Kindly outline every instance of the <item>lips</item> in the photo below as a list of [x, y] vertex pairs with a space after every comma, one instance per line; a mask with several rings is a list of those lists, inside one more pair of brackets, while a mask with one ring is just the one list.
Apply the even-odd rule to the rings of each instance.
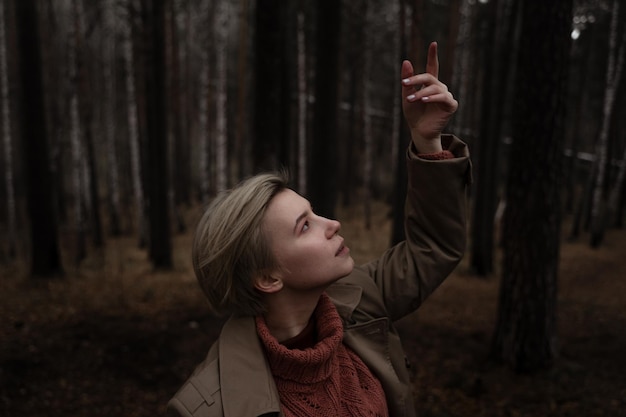
[[344, 244], [344, 243], [343, 239], [342, 239], [339, 247], [335, 254], [335, 256], [338, 256], [342, 254], [348, 250], [348, 249]]

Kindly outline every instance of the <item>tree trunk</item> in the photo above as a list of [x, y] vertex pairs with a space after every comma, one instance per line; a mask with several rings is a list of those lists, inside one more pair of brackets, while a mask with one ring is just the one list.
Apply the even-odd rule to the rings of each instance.
[[9, 79], [7, 60], [7, 47], [5, 2], [0, 2], [0, 100], [2, 123], [2, 138], [4, 149], [4, 173], [5, 179], [6, 195], [8, 254], [9, 259], [15, 259], [17, 252], [17, 216], [13, 160], [13, 144], [10, 106]]
[[[577, 70], [578, 77], [571, 77], [570, 82], [571, 97], [574, 104], [569, 117], [572, 121], [570, 130], [566, 136], [571, 137], [569, 147], [571, 152], [566, 160], [564, 170], [564, 177], [566, 181], [564, 204], [565, 213], [577, 215], [580, 209], [575, 207], [577, 185], [580, 165], [578, 155], [582, 142], [584, 117], [583, 117], [590, 99], [590, 88], [592, 77], [590, 77], [592, 67], [597, 65], [597, 61], [591, 52], [594, 45], [596, 30], [595, 25], [591, 25], [583, 33], [579, 39], [572, 43], [572, 67]], [[573, 221], [570, 238], [577, 237], [580, 225]]]
[[507, 0], [496, 3], [492, 2], [479, 7], [484, 7], [485, 42], [492, 42], [492, 46], [485, 48], [485, 54], [482, 60], [484, 71], [479, 140], [476, 145], [477, 149], [475, 186], [472, 228], [472, 246], [471, 267], [478, 276], [487, 276], [493, 272], [496, 210], [500, 173], [500, 149], [503, 118], [508, 80], [510, 56], [514, 38], [517, 0]]
[[[407, 125], [402, 116], [401, 100], [403, 99], [399, 93], [395, 96], [398, 107], [396, 116], [401, 120], [395, 127], [398, 132], [395, 136], [396, 143], [394, 156], [396, 160], [394, 167], [394, 186], [392, 206], [392, 220], [391, 246], [405, 240], [405, 231], [404, 224], [406, 192], [408, 179], [407, 175], [406, 156], [407, 145], [410, 135]], [[399, 60], [400, 62], [407, 57], [409, 41], [407, 34], [410, 27], [409, 23], [410, 9], [404, 0], [401, 0], [399, 19], [400, 35]]]
[[[372, 56], [373, 52], [371, 47], [366, 47], [364, 53], [364, 64], [361, 69], [363, 73], [363, 83], [360, 89], [362, 93], [362, 118], [360, 121], [363, 127], [363, 189], [364, 226], [366, 230], [371, 230], [371, 224], [372, 187], [373, 167], [373, 137], [371, 115], [371, 106], [372, 85], [371, 74]], [[369, 46], [372, 39], [372, 35], [368, 29], [373, 27], [372, 5], [366, 3], [364, 6], [365, 21], [364, 44]]]
[[179, 1], [180, 14], [173, 14], [174, 26], [173, 30], [176, 37], [174, 41], [174, 58], [177, 62], [173, 76], [175, 86], [174, 91], [178, 90], [178, 95], [174, 100], [175, 128], [177, 155], [176, 159], [180, 165], [174, 186], [180, 203], [191, 204], [193, 187], [191, 142], [192, 144], [191, 125], [192, 109], [197, 106], [191, 106], [191, 78], [189, 74], [190, 50], [194, 42], [190, 41], [192, 30], [188, 21], [190, 17], [190, 2], [184, 1]]
[[337, 195], [337, 183], [336, 179], [337, 167], [337, 119], [339, 67], [338, 69], [340, 24], [341, 16], [341, 2], [334, 0], [318, 0], [318, 10], [317, 39], [315, 73], [315, 100], [313, 118], [313, 132], [308, 177], [308, 194], [309, 198], [319, 215], [334, 218]]
[[491, 43], [479, 53], [482, 69], [481, 117], [479, 127], [479, 141], [477, 141], [477, 152], [475, 152], [476, 178], [472, 227], [472, 245], [471, 268], [478, 276], [488, 276], [493, 270], [494, 232], [494, 217], [496, 205], [497, 177], [497, 150], [499, 138], [491, 134], [490, 122], [492, 124], [491, 114], [495, 107], [492, 100], [495, 95], [494, 90], [499, 94], [503, 93], [493, 81], [496, 74], [496, 57], [495, 45], [497, 41], [496, 32], [496, 5], [494, 1], [484, 4], [478, 4], [479, 10], [479, 22], [481, 43]]
[[83, 181], [85, 201], [91, 222], [92, 240], [94, 247], [99, 248], [104, 245], [104, 239], [102, 233], [102, 227], [98, 188], [99, 184], [95, 159], [95, 151], [93, 127], [93, 98], [94, 94], [91, 88], [90, 72], [87, 67], [89, 61], [87, 56], [88, 50], [86, 46], [83, 2], [74, 0], [75, 35], [76, 41], [76, 71], [77, 79], [80, 126], [79, 131], [82, 135], [81, 141], [84, 145], [83, 169], [84, 181]]
[[502, 280], [500, 290], [497, 322], [492, 345], [494, 357], [507, 363], [517, 372], [530, 372], [550, 366], [556, 355], [556, 306], [560, 240], [560, 176], [563, 153], [563, 125], [564, 101], [568, 67], [572, 0], [560, 0], [551, 2], [522, 2], [522, 35], [520, 42], [515, 98], [514, 134], [507, 186], [507, 205], [504, 221], [504, 256]]
[[[455, 66], [456, 44], [459, 34], [461, 14], [461, 4], [462, 0], [451, 0], [449, 3], [449, 11], [446, 30], [447, 32], [446, 49], [444, 53], [444, 65], [440, 67], [439, 78], [441, 80], [448, 85], [450, 85]], [[499, 4], [502, 2], [496, 2]]]
[[[456, 41], [455, 50], [457, 54], [455, 62], [458, 62], [452, 74], [450, 89], [461, 102], [469, 101], [470, 96], [468, 93], [470, 86], [470, 78], [471, 70], [470, 66], [472, 53], [471, 42], [472, 34], [474, 31], [474, 24], [473, 11], [475, 7], [471, 5], [472, 0], [461, 0], [459, 15], [459, 27]], [[466, 110], [467, 104], [459, 107], [455, 115], [449, 123], [449, 129], [463, 137], [468, 136], [460, 129], [470, 126], [468, 119], [469, 111]]]
[[216, 129], [215, 140], [216, 192], [224, 191], [228, 186], [227, 139], [228, 141], [227, 122], [227, 114], [228, 96], [227, 92], [228, 80], [227, 55], [228, 35], [229, 5], [226, 0], [218, 0], [218, 6], [215, 14], [216, 20], [214, 33], [216, 40], [216, 73], [217, 77], [216, 100]]
[[298, 143], [297, 150], [297, 168], [298, 166], [297, 177], [298, 185], [297, 189], [300, 194], [306, 195], [307, 149], [307, 137], [308, 91], [307, 87], [306, 44], [306, 37], [304, 12], [299, 11], [297, 17], [297, 43], [298, 47], [297, 56], [297, 67], [298, 105], [297, 128], [297, 139]]
[[31, 275], [35, 277], [50, 277], [62, 274], [62, 268], [58, 240], [57, 220], [55, 216], [45, 117], [42, 78], [42, 61], [40, 52], [38, 14], [36, 0], [21, 0], [16, 3], [16, 18], [18, 30], [18, 42], [20, 57], [20, 85], [21, 89], [20, 112], [21, 135], [24, 145], [23, 149], [24, 165], [27, 188], [27, 204], [30, 223], [31, 245]]
[[239, 20], [238, 49], [238, 79], [237, 92], [238, 90], [234, 154], [237, 155], [236, 172], [236, 177], [240, 178], [244, 178], [250, 175], [252, 169], [250, 158], [250, 132], [248, 119], [250, 114], [249, 95], [250, 74], [249, 70], [250, 66], [250, 58], [249, 49], [250, 39], [249, 28], [250, 24], [249, 19], [249, 6], [250, 2], [247, 0], [240, 1]]
[[146, 25], [145, 30], [146, 37], [147, 55], [145, 72], [146, 88], [147, 152], [146, 151], [147, 165], [146, 181], [148, 185], [149, 219], [150, 230], [149, 249], [149, 255], [155, 268], [162, 269], [172, 268], [170, 225], [167, 190], [168, 178], [167, 149], [167, 123], [165, 98], [166, 94], [165, 87], [165, 44], [164, 40], [165, 18], [165, 3], [159, 0], [145, 0]]
[[[606, 184], [608, 176], [608, 168], [610, 124], [612, 119], [615, 99], [619, 87], [624, 59], [624, 51], [626, 47], [626, 37], [618, 35], [619, 13], [619, 0], [614, 0], [613, 5], [610, 36], [609, 41], [609, 58], [607, 66], [607, 77], [604, 101], [602, 124], [596, 148], [597, 169], [593, 191], [591, 206], [591, 228], [590, 243], [591, 247], [599, 247], [602, 242], [606, 225]], [[623, 34], [626, 35], [626, 28]], [[619, 38], [623, 38], [620, 43]]]
[[348, 84], [348, 102], [351, 103], [347, 119], [347, 131], [346, 138], [343, 142], [343, 148], [338, 173], [338, 177], [342, 178], [340, 185], [341, 202], [344, 207], [352, 205], [352, 199], [361, 173], [354, 168], [358, 157], [358, 149], [362, 137], [363, 129], [360, 116], [362, 105], [361, 100], [362, 92], [359, 87], [363, 84], [364, 72], [360, 70], [363, 66], [366, 48], [364, 43], [366, 30], [365, 23], [365, 10], [368, 6], [366, 0], [361, 0], [344, 4], [350, 8], [349, 13], [353, 18], [346, 21], [347, 43], [352, 46], [346, 50], [345, 60], [351, 63]]
[[133, 191], [135, 203], [136, 225], [139, 237], [139, 247], [145, 247], [147, 240], [147, 230], [145, 216], [145, 204], [144, 189], [142, 179], [142, 167], [140, 149], [138, 109], [135, 76], [135, 65], [133, 41], [133, 22], [135, 21], [134, 14], [133, 0], [127, 0], [126, 6], [128, 14], [125, 24], [124, 56], [126, 96], [131, 167], [132, 177]]
[[254, 138], [253, 145], [253, 167], [254, 171], [263, 170], [274, 170], [281, 167], [289, 167], [289, 151], [288, 147], [289, 125], [289, 104], [286, 99], [289, 86], [288, 81], [286, 41], [287, 21], [287, 3], [280, 0], [258, 0], [256, 5], [255, 62], [255, 79], [253, 83], [255, 90]]
[[210, 188], [209, 147], [210, 138], [209, 123], [209, 107], [210, 93], [209, 78], [210, 74], [209, 59], [209, 52], [206, 47], [201, 53], [199, 100], [198, 106], [199, 116], [199, 149], [198, 154], [200, 196], [200, 200], [204, 204], [208, 203], [211, 192]]
[[179, 208], [181, 200], [180, 196], [183, 188], [187, 188], [189, 183], [185, 181], [177, 181], [178, 177], [183, 179], [188, 171], [188, 164], [184, 157], [184, 148], [189, 139], [181, 135], [180, 92], [179, 55], [178, 50], [175, 0], [170, 0], [165, 12], [166, 16], [165, 40], [166, 46], [166, 67], [168, 71], [166, 92], [167, 91], [168, 102], [166, 116], [171, 121], [168, 125], [167, 142], [168, 165], [170, 168], [168, 178], [168, 199], [169, 209], [175, 223], [177, 232], [182, 233], [186, 230], [185, 222]]
[[82, 140], [80, 109], [80, 99], [79, 95], [80, 85], [78, 56], [81, 44], [79, 38], [79, 21], [77, 0], [71, 0], [71, 18], [68, 27], [68, 37], [69, 41], [68, 50], [70, 89], [70, 135], [72, 166], [72, 177], [74, 208], [74, 234], [75, 238], [74, 245], [74, 262], [78, 265], [86, 256], [86, 233], [85, 229], [86, 223], [83, 207], [83, 174], [83, 168], [84, 150]]
[[117, 155], [116, 138], [117, 126], [115, 114], [116, 106], [115, 98], [116, 84], [116, 39], [117, 29], [115, 11], [115, 0], [107, 0], [103, 6], [104, 10], [104, 26], [105, 36], [103, 40], [104, 46], [104, 103], [105, 135], [107, 162], [107, 174], [109, 218], [109, 231], [114, 236], [118, 236], [122, 233], [121, 220], [121, 205], [119, 171], [119, 163]]

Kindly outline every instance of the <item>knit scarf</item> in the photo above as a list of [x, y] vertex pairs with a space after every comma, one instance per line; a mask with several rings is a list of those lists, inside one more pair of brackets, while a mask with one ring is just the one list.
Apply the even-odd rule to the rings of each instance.
[[363, 362], [351, 349], [342, 343], [343, 335], [343, 325], [335, 307], [327, 295], [323, 294], [313, 315], [316, 325], [318, 340], [314, 347], [302, 350], [286, 348], [271, 335], [264, 319], [260, 316], [256, 318], [257, 332], [264, 346], [272, 373], [279, 393], [283, 414], [288, 417], [387, 417], [388, 413], [384, 391], [380, 383]]

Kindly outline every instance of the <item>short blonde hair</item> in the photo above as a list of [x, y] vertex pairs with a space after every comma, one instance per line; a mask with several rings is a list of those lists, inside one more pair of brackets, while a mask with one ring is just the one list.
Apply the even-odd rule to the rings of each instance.
[[278, 268], [278, 264], [271, 250], [268, 237], [264, 235], [261, 225], [267, 207], [274, 196], [288, 187], [287, 173], [270, 173], [254, 176], [244, 181], [232, 189], [222, 193], [215, 198], [208, 207], [197, 225], [192, 250], [192, 258], [194, 270], [199, 283], [209, 302], [211, 310], [216, 314], [257, 315], [265, 311], [261, 296], [254, 286], [254, 281], [259, 275]]

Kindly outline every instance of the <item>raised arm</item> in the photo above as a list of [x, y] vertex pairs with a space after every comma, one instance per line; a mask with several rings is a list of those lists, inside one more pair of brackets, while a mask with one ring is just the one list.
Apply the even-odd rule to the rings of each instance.
[[[391, 319], [396, 320], [417, 309], [421, 304], [445, 279], [454, 269], [462, 258], [465, 249], [467, 208], [465, 191], [471, 179], [471, 166], [467, 146], [454, 136], [441, 133], [459, 105], [445, 85], [438, 80], [437, 43], [432, 43], [429, 48], [426, 73], [414, 75], [412, 63], [404, 61], [402, 65], [402, 77], [403, 111], [411, 132], [412, 143], [407, 152], [408, 185], [405, 209], [405, 240], [388, 250], [378, 259], [357, 267], [374, 280], [358, 280], [358, 274], [353, 274], [355, 284], [364, 288], [364, 294], [370, 294], [370, 285], [375, 286]], [[376, 315], [376, 308], [369, 313]]]

